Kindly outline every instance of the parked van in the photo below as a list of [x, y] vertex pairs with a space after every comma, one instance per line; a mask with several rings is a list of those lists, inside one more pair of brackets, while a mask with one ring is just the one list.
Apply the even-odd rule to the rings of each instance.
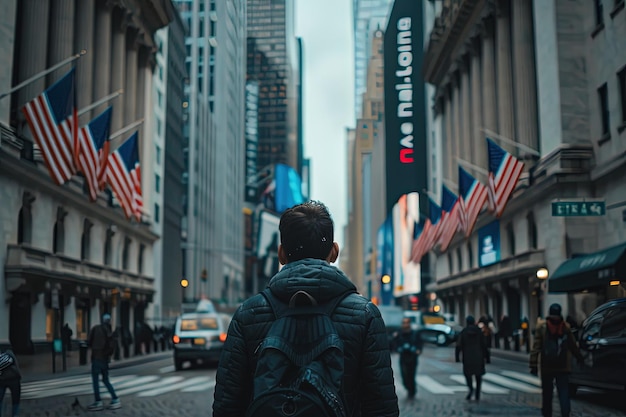
[[181, 370], [185, 361], [189, 361], [192, 365], [198, 363], [218, 363], [227, 334], [227, 331], [231, 320], [231, 316], [223, 313], [196, 311], [198, 312], [185, 313], [178, 317], [175, 324], [173, 339], [174, 355], [174, 364], [176, 370]]

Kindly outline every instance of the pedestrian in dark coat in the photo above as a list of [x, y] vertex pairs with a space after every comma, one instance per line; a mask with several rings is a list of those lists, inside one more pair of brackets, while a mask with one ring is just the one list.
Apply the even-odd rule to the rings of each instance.
[[[462, 356], [463, 367], [463, 371], [469, 391], [466, 397], [468, 401], [475, 392], [475, 399], [479, 402], [482, 379], [482, 375], [486, 373], [485, 368], [485, 364], [490, 362], [489, 352], [484, 339], [483, 334], [480, 328], [476, 326], [474, 317], [470, 315], [466, 319], [467, 326], [460, 334], [456, 344], [455, 355], [456, 362], [460, 362], [460, 356]], [[476, 389], [474, 392], [472, 376], [476, 378]]]
[[62, 341], [65, 349], [67, 351], [71, 351], [71, 340], [73, 333], [72, 329], [70, 328], [68, 323], [65, 323], [65, 324], [61, 330]]
[[394, 346], [396, 346], [396, 350], [399, 354], [399, 359], [402, 379], [404, 387], [407, 389], [409, 399], [413, 398], [417, 392], [417, 387], [415, 379], [419, 360], [419, 355], [421, 355], [423, 348], [423, 341], [418, 331], [411, 328], [411, 322], [410, 318], [406, 317], [402, 319], [402, 326], [400, 331], [394, 334]]
[[[321, 305], [342, 298], [330, 316], [336, 330], [344, 345], [344, 370], [341, 393], [344, 400], [346, 415], [356, 417], [398, 417], [399, 411], [385, 325], [378, 309], [373, 303], [356, 293], [356, 287], [342, 271], [331, 265], [337, 259], [339, 252], [338, 244], [333, 241], [333, 222], [327, 209], [322, 203], [309, 202], [287, 209], [281, 216], [279, 227], [281, 243], [278, 250], [279, 261], [285, 266], [269, 282], [268, 287], [274, 297], [286, 304], [298, 291], [305, 291]], [[213, 407], [213, 417], [244, 417], [254, 395], [254, 377], [257, 359], [255, 352], [275, 320], [275, 316], [270, 304], [262, 294], [257, 294], [243, 302], [233, 316], [217, 370]]]
[[18, 417], [19, 415], [21, 392], [21, 374], [16, 356], [11, 349], [7, 349], [4, 353], [12, 359], [12, 363], [7, 367], [0, 371], [0, 415], [2, 412], [2, 404], [5, 393], [8, 388], [11, 392], [12, 410], [12, 417]]

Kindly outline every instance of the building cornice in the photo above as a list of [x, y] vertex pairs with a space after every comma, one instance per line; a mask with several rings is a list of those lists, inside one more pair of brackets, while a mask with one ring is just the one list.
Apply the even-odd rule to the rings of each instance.
[[147, 243], [154, 243], [159, 237], [149, 229], [149, 225], [131, 222], [122, 215], [122, 211], [105, 205], [104, 201], [90, 202], [82, 192], [80, 185], [77, 181], [71, 181], [63, 186], [59, 186], [55, 184], [37, 162], [16, 158], [14, 155], [20, 140], [9, 134], [9, 140], [5, 140], [5, 127], [2, 125], [2, 147], [0, 147], [0, 173], [29, 189], [34, 189], [58, 199], [65, 207], [73, 207], [84, 213], [88, 213], [90, 218], [106, 224], [114, 224], [124, 232]]
[[461, 272], [438, 280], [434, 283], [427, 285], [427, 290], [436, 292], [453, 289], [463, 288], [471, 285], [484, 284], [521, 276], [534, 276], [538, 268], [545, 267], [545, 254], [543, 249], [541, 250], [533, 250], [512, 256], [494, 264]]

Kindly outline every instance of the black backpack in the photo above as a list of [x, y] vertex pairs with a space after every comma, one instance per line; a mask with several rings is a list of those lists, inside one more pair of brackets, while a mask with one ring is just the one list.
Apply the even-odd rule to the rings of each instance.
[[[346, 413], [344, 401], [341, 393], [344, 370], [344, 351], [343, 342], [336, 330], [330, 316], [336, 307], [351, 291], [323, 305], [318, 305], [315, 299], [305, 291], [300, 291], [293, 295], [288, 305], [277, 300], [267, 288], [262, 293], [271, 305], [276, 318], [264, 339], [254, 352], [257, 360], [254, 382], [253, 399], [246, 413], [246, 417], [267, 417], [278, 416], [301, 417], [345, 417]], [[306, 301], [306, 305], [297, 305], [302, 298]]]
[[561, 335], [550, 333], [546, 328], [546, 331], [541, 358], [543, 364], [548, 366], [550, 368], [561, 368], [566, 366], [567, 362], [567, 335], [565, 332]]

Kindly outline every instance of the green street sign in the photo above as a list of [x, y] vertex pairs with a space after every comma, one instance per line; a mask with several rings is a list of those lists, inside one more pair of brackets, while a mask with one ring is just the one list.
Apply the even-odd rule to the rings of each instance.
[[568, 217], [575, 216], [604, 216], [606, 213], [605, 201], [557, 201], [552, 203], [552, 216]]

